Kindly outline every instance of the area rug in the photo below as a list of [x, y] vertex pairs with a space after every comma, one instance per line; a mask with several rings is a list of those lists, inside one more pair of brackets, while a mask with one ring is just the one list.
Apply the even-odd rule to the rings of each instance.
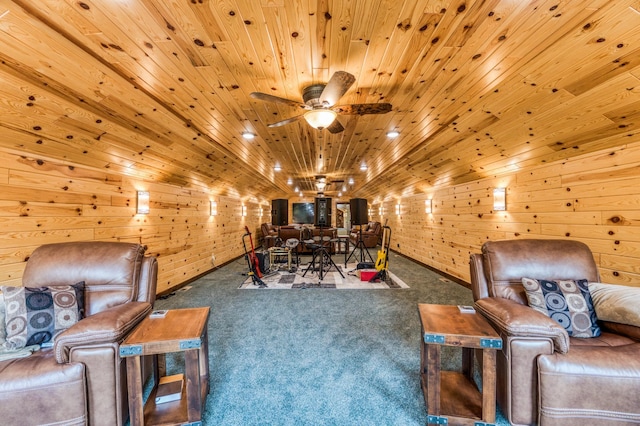
[[262, 279], [266, 287], [254, 284], [252, 278], [248, 277], [238, 288], [243, 289], [353, 289], [406, 289], [410, 287], [390, 271], [388, 271], [386, 280], [378, 282], [361, 281], [357, 275], [356, 264], [348, 264], [346, 268], [342, 265], [337, 265], [337, 268], [343, 273], [344, 279], [334, 266], [324, 273], [322, 281], [320, 279], [318, 271], [310, 270], [304, 275], [308, 265], [300, 265], [296, 272], [291, 272], [285, 269], [276, 270], [264, 275]]

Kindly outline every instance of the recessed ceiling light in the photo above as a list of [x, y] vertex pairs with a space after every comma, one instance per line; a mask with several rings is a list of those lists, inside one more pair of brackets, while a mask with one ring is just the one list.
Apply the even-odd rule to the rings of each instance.
[[253, 133], [249, 132], [246, 132], [242, 133], [243, 138], [250, 140], [255, 138], [255, 135]]
[[360, 170], [362, 171], [366, 171], [367, 169], [366, 163], [365, 165], [364, 163], [360, 166]]
[[274, 167], [274, 171], [278, 172], [282, 170], [281, 166], [278, 164], [277, 163]]
[[292, 185], [293, 183], [292, 178], [288, 178], [287, 183], [288, 185]]
[[354, 185], [354, 180], [353, 178], [349, 178], [348, 183], [350, 185]]
[[394, 138], [398, 136], [399, 136], [399, 132], [394, 130], [395, 131], [391, 131], [387, 133], [387, 137]]

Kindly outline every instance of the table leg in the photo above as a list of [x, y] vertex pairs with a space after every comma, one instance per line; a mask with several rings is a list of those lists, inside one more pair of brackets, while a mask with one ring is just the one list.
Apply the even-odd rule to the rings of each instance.
[[201, 420], [202, 402], [200, 383], [200, 348], [195, 349], [184, 351], [185, 361], [186, 391], [187, 399], [187, 405], [188, 421], [193, 422]]
[[139, 356], [126, 357], [127, 376], [128, 396], [129, 401], [130, 423], [133, 426], [144, 425], [143, 398], [141, 363], [141, 357]]
[[440, 401], [441, 361], [441, 346], [437, 344], [426, 345], [427, 357], [427, 410], [429, 414], [440, 415]]
[[496, 400], [496, 349], [483, 349], [482, 372], [482, 381], [483, 385], [482, 394], [482, 411], [483, 421], [491, 424], [495, 422]]
[[200, 372], [201, 376], [205, 375], [206, 381], [206, 394], [210, 393], [209, 369], [208, 346], [208, 331], [205, 327], [204, 333], [201, 339], [202, 343], [199, 356], [200, 356]]

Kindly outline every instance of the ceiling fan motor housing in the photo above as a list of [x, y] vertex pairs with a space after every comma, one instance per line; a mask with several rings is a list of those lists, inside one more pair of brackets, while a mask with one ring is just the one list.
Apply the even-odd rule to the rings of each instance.
[[302, 96], [305, 104], [312, 107], [323, 106], [319, 101], [319, 99], [325, 87], [325, 84], [315, 84], [304, 88]]

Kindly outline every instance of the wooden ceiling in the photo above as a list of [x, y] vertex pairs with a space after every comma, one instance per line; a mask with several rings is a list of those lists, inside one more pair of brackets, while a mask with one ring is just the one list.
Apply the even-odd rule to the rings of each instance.
[[[293, 187], [298, 184], [308, 197], [315, 195], [314, 176], [325, 175], [330, 183], [325, 194], [335, 197], [344, 182], [348, 187], [343, 197], [381, 197], [423, 192], [434, 186], [468, 182], [639, 140], [640, 122], [640, 0], [538, 1], [506, 0], [128, 0], [9, 0], [0, 2], [0, 148], [75, 165], [83, 165], [143, 179], [208, 190], [220, 194], [254, 195], [266, 198], [294, 197]], [[348, 71], [357, 79], [338, 104], [367, 103], [392, 103], [392, 111], [385, 114], [338, 116], [345, 130], [336, 134], [313, 129], [303, 120], [270, 129], [267, 124], [301, 114], [295, 107], [252, 99], [248, 94], [257, 91], [301, 102], [304, 87], [328, 81], [335, 71]], [[401, 132], [395, 140], [385, 136], [390, 129]], [[257, 137], [247, 141], [240, 136], [247, 130]]]

